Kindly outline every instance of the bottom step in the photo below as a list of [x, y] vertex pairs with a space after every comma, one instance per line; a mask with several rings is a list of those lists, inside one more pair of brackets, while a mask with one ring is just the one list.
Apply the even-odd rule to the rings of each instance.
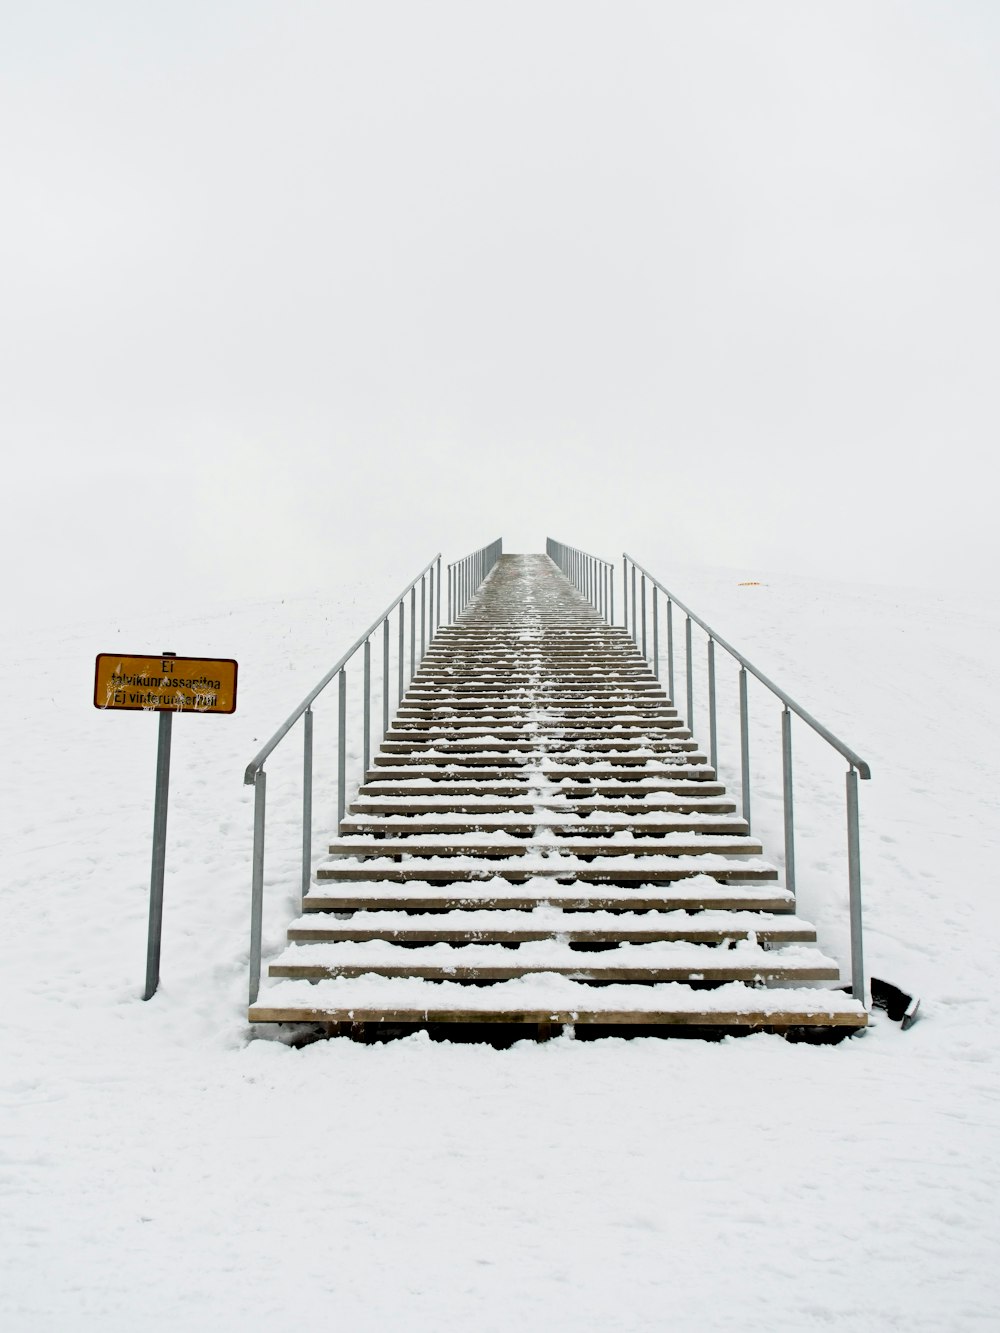
[[284, 981], [269, 987], [248, 1011], [251, 1023], [289, 1022], [310, 1023], [472, 1023], [729, 1027], [774, 1029], [810, 1026], [862, 1028], [868, 1023], [864, 1005], [840, 991], [820, 989], [762, 989], [734, 981], [711, 991], [695, 991], [681, 983], [594, 987], [552, 974], [541, 974], [474, 989], [456, 983], [380, 977], [338, 978], [318, 982]]

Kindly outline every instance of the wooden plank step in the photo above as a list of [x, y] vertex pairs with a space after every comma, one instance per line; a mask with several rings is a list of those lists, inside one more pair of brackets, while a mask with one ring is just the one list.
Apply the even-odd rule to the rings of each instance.
[[406, 948], [388, 941], [350, 942], [323, 942], [292, 945], [268, 966], [269, 976], [319, 980], [326, 977], [374, 975], [448, 981], [499, 981], [535, 973], [553, 973], [581, 980], [650, 983], [672, 981], [723, 982], [736, 980], [754, 983], [839, 980], [839, 965], [815, 948], [794, 944], [773, 952], [746, 941], [731, 950], [688, 942], [623, 943], [607, 951], [576, 951], [567, 944], [550, 939], [511, 946], [478, 942], [458, 946], [443, 942]]
[[728, 911], [566, 911], [545, 905], [529, 910], [460, 909], [432, 912], [357, 910], [349, 920], [316, 912], [295, 919], [288, 929], [289, 941], [361, 941], [384, 939], [418, 943], [476, 941], [499, 942], [523, 942], [557, 937], [565, 941], [591, 944], [682, 940], [713, 944], [754, 937], [759, 941], [779, 943], [815, 942], [815, 926], [795, 916], [733, 909]]
[[[499, 778], [494, 770], [463, 770], [450, 773], [446, 770], [384, 769], [368, 771], [362, 793], [390, 794], [426, 791], [457, 794], [513, 794], [515, 790], [525, 794], [537, 789], [540, 781], [533, 770], [526, 770], [532, 775], [529, 779]], [[594, 779], [593, 774], [581, 777], [575, 772], [565, 772], [559, 780], [568, 799], [580, 799], [573, 793], [585, 793], [601, 796], [635, 797], [637, 801], [659, 792], [702, 799], [711, 797], [724, 798], [727, 793], [724, 785], [711, 780], [710, 772], [698, 769], [696, 778], [671, 775], [665, 770], [654, 776], [630, 770], [623, 776], [616, 772], [612, 778]], [[545, 773], [546, 781], [552, 780], [552, 773]]]
[[528, 840], [521, 841], [507, 836], [502, 831], [432, 834], [423, 832], [396, 838], [342, 837], [327, 848], [331, 856], [363, 860], [398, 856], [488, 858], [539, 855], [545, 852], [580, 858], [628, 856], [659, 857], [713, 855], [728, 856], [761, 856], [763, 849], [759, 840], [751, 837], [700, 834], [687, 831], [671, 831], [659, 837], [646, 837], [628, 830], [616, 829], [612, 834], [596, 837], [590, 842], [580, 839], [577, 829], [565, 838], [543, 839], [536, 830], [529, 830]]
[[569, 816], [564, 812], [518, 818], [505, 809], [497, 814], [480, 812], [469, 814], [450, 812], [446, 816], [429, 814], [409, 815], [389, 814], [381, 817], [347, 818], [341, 823], [341, 837], [364, 836], [382, 838], [398, 835], [445, 834], [453, 833], [474, 834], [482, 830], [497, 831], [528, 839], [547, 833], [559, 838], [593, 837], [598, 840], [624, 831], [645, 837], [682, 833], [715, 834], [740, 837], [749, 836], [748, 823], [740, 817], [699, 814], [667, 816], [653, 812], [612, 817], [592, 814]]
[[321, 863], [316, 872], [317, 880], [346, 882], [381, 881], [402, 883], [421, 880], [448, 883], [481, 881], [485, 878], [497, 878], [518, 884], [536, 878], [591, 883], [633, 883], [650, 884], [706, 876], [729, 883], [740, 881], [768, 881], [777, 879], [777, 869], [765, 862], [742, 861], [711, 853], [695, 856], [640, 856], [638, 865], [628, 864], [626, 856], [605, 858], [600, 855], [588, 860], [558, 855], [547, 858], [527, 854], [507, 860], [492, 860], [485, 864], [463, 864], [461, 858], [413, 856], [404, 861], [376, 857], [366, 862], [341, 860]]
[[721, 883], [701, 875], [669, 883], [628, 886], [577, 883], [565, 885], [533, 877], [520, 883], [494, 879], [462, 882], [443, 886], [423, 880], [389, 882], [385, 879], [334, 886], [324, 883], [312, 886], [302, 902], [303, 914], [365, 910], [438, 911], [460, 909], [533, 910], [543, 903], [564, 910], [608, 911], [737, 910], [786, 914], [794, 912], [794, 896], [777, 885]]
[[[378, 753], [386, 755], [433, 754], [545, 754], [551, 756], [580, 753], [608, 756], [630, 754], [685, 754], [692, 756], [700, 753], [697, 742], [685, 738], [653, 739], [645, 736], [633, 738], [599, 736], [591, 738], [578, 734], [569, 739], [551, 738], [539, 734], [523, 739], [505, 738], [489, 732], [482, 735], [453, 737], [447, 733], [403, 738], [389, 736], [383, 742]], [[698, 762], [691, 757], [688, 762]]]
[[716, 772], [708, 766], [706, 756], [683, 753], [673, 760], [665, 753], [652, 758], [643, 754], [605, 754], [595, 759], [585, 754], [562, 756], [556, 761], [543, 754], [475, 753], [452, 752], [441, 754], [425, 751], [412, 754], [395, 752], [375, 755], [372, 762], [380, 769], [390, 769], [402, 773], [413, 771], [421, 775], [440, 768], [481, 772], [486, 776], [497, 776], [495, 769], [536, 772], [553, 781], [572, 780], [589, 780], [619, 776], [619, 770], [631, 770], [642, 776], [667, 773], [676, 778], [713, 780]]
[[651, 986], [613, 985], [596, 989], [578, 981], [549, 974], [469, 988], [458, 983], [372, 977], [331, 979], [314, 983], [290, 980], [271, 983], [248, 1012], [251, 1023], [280, 1022], [319, 1023], [491, 1023], [541, 1025], [684, 1026], [714, 1028], [773, 1029], [808, 1027], [862, 1028], [868, 1019], [863, 1004], [834, 989], [763, 989], [732, 981], [713, 990], [694, 990], [680, 983], [661, 983]]
[[466, 796], [456, 793], [449, 797], [419, 797], [412, 794], [398, 795], [395, 787], [388, 788], [392, 795], [380, 795], [366, 786], [349, 808], [351, 814], [362, 816], [389, 814], [401, 816], [438, 814], [527, 815], [548, 809], [559, 816], [575, 814], [633, 813], [638, 809], [641, 813], [674, 812], [681, 814], [701, 813], [722, 815], [736, 812], [736, 803], [722, 797], [708, 797], [701, 801], [680, 798], [650, 797], [635, 799], [590, 798], [578, 801], [562, 800], [558, 802], [508, 797], [501, 801], [473, 794], [466, 788]]

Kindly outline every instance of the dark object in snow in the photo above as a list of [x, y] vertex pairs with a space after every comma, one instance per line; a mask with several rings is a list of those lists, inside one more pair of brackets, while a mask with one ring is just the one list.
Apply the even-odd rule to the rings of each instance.
[[900, 1022], [902, 1030], [907, 1030], [915, 1021], [919, 1005], [919, 999], [909, 995], [891, 983], [872, 977], [870, 982], [871, 988], [872, 1006], [884, 1009], [891, 1020]]

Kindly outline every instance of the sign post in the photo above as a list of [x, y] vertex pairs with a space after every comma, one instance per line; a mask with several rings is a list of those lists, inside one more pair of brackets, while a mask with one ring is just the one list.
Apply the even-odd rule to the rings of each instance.
[[169, 651], [155, 657], [100, 654], [96, 658], [94, 706], [103, 710], [159, 712], [159, 720], [145, 989], [142, 998], [149, 1001], [158, 988], [161, 935], [172, 722], [173, 712], [215, 713], [232, 714], [236, 705], [237, 663], [231, 659], [205, 659], [183, 658]]

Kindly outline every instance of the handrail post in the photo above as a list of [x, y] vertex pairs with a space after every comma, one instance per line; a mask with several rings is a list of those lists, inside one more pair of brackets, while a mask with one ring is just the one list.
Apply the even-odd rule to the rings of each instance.
[[301, 896], [304, 899], [308, 893], [311, 879], [313, 778], [313, 730], [314, 714], [310, 706], [303, 715], [304, 730], [303, 745], [303, 799], [302, 834]]
[[793, 894], [796, 888], [794, 837], [793, 780], [792, 753], [792, 714], [786, 706], [782, 713], [782, 759], [783, 807], [785, 858], [785, 886]]
[[259, 992], [261, 961], [264, 849], [266, 807], [266, 774], [262, 767], [254, 776], [254, 824], [252, 870], [251, 919], [249, 973], [249, 1002], [252, 1006], [256, 1001]]
[[421, 607], [420, 623], [421, 627], [420, 636], [420, 660], [422, 661], [426, 651], [426, 626], [427, 608], [426, 595], [427, 591], [426, 586], [425, 577], [422, 575], [421, 580], [420, 609]]
[[337, 821], [337, 830], [339, 837], [346, 807], [346, 668], [342, 668], [338, 675], [338, 770]]
[[711, 636], [708, 640], [707, 655], [710, 749], [710, 763], [717, 776], [718, 772], [718, 747], [715, 660], [715, 641]]
[[687, 615], [685, 627], [686, 690], [687, 712], [687, 726], [693, 733], [695, 728], [694, 713], [693, 653], [692, 648], [692, 622], [691, 617]]
[[615, 618], [615, 598], [614, 594], [615, 566], [609, 563], [608, 567], [609, 579], [609, 624], [613, 626]]
[[439, 554], [436, 563], [436, 598], [435, 602], [436, 620], [436, 630], [439, 630], [441, 625], [441, 558]]
[[383, 720], [382, 733], [383, 739], [387, 732], [389, 725], [389, 687], [390, 665], [390, 628], [388, 614], [383, 621], [383, 681], [382, 704], [382, 716]]
[[622, 563], [622, 580], [623, 586], [622, 595], [623, 617], [623, 627], [628, 633], [628, 592], [627, 569], [627, 557], [623, 556]]
[[411, 682], [415, 673], [416, 663], [416, 591], [415, 586], [410, 588], [410, 668], [409, 677]]
[[741, 779], [742, 813], [749, 830], [751, 805], [750, 798], [749, 722], [748, 713], [748, 676], [745, 668], [741, 667], [739, 679], [740, 730], [741, 742]]
[[370, 640], [366, 640], [363, 649], [363, 764], [364, 773], [368, 770], [371, 752], [371, 647]]
[[668, 596], [667, 603], [667, 643], [668, 665], [668, 691], [672, 705], [676, 706], [675, 685], [674, 652], [673, 611], [673, 600]]
[[646, 578], [644, 573], [641, 578], [641, 641], [642, 655], [644, 660], [648, 659], [647, 646], [647, 631]]
[[398, 628], [398, 650], [397, 673], [398, 678], [397, 699], [397, 705], [401, 702], [404, 691], [405, 651], [404, 647], [405, 641], [405, 599], [400, 599], [398, 606], [399, 623]]
[[652, 629], [653, 651], [653, 671], [655, 676], [658, 680], [660, 673], [659, 656], [659, 627], [658, 604], [658, 589], [654, 584], [652, 600]]
[[863, 955], [858, 790], [858, 772], [852, 765], [846, 774], [846, 789], [848, 848], [852, 995], [863, 1004], [867, 1005]]
[[637, 570], [634, 561], [631, 567], [631, 596], [632, 618], [632, 639], [638, 647], [639, 639], [639, 633], [637, 611]]

